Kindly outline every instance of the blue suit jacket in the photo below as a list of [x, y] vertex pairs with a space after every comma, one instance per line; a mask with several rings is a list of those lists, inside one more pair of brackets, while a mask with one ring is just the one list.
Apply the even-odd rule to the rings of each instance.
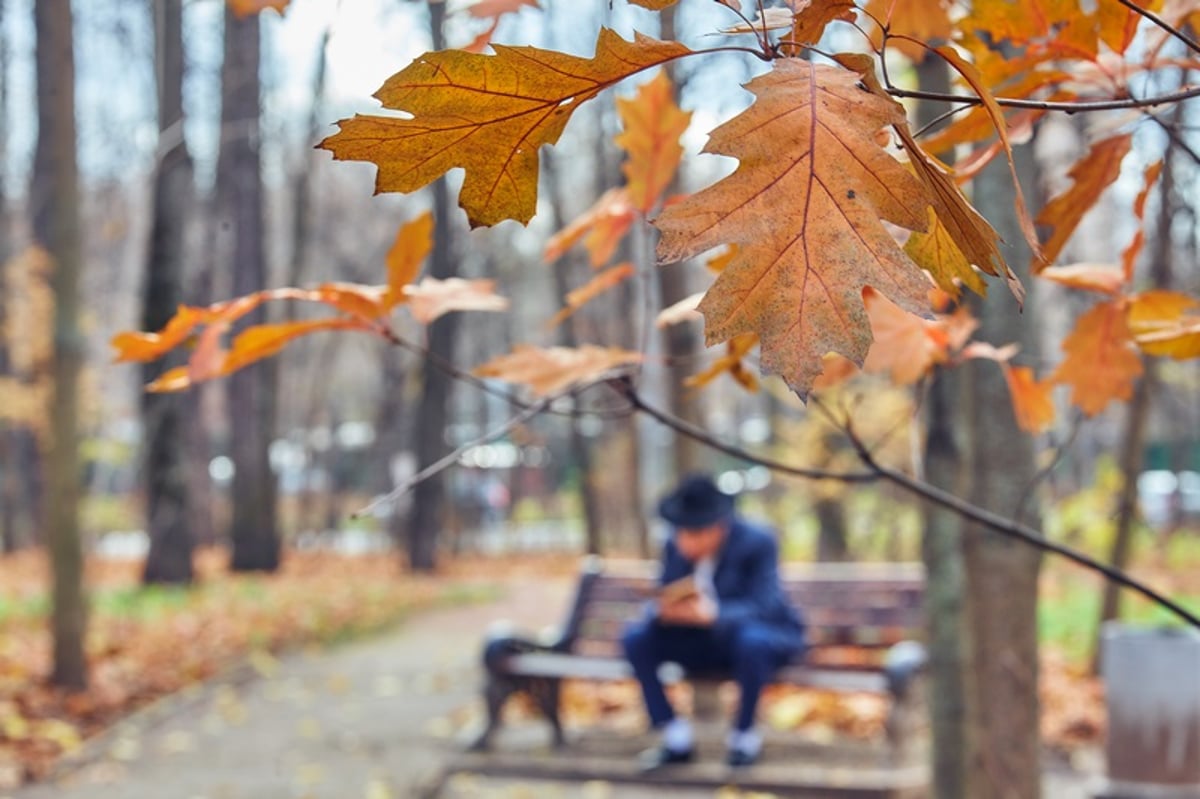
[[[718, 556], [713, 581], [719, 608], [716, 626], [718, 631], [750, 622], [764, 623], [782, 635], [795, 635], [797, 646], [802, 645], [805, 625], [799, 612], [790, 605], [779, 584], [777, 543], [772, 530], [734, 516]], [[672, 536], [665, 544], [660, 584], [665, 585], [693, 573], [694, 565], [680, 554]]]

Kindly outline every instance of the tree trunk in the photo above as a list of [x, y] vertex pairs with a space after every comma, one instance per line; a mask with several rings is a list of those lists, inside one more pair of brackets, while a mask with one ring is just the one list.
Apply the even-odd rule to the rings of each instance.
[[[185, 257], [186, 225], [193, 192], [192, 164], [183, 133], [184, 110], [182, 97], [184, 68], [181, 0], [156, 0], [152, 4], [155, 27], [160, 139], [159, 156], [153, 191], [153, 218], [144, 289], [142, 325], [143, 330], [159, 330], [169, 321], [181, 300]], [[187, 584], [193, 579], [192, 553], [195, 543], [189, 526], [186, 445], [186, 409], [183, 395], [145, 392], [142, 397], [142, 415], [145, 440], [143, 467], [146, 496], [146, 525], [150, 546], [143, 573], [143, 583]], [[143, 365], [143, 381], [150, 382], [182, 360], [181, 356]]]
[[[665, 353], [669, 366], [667, 377], [668, 406], [675, 416], [703, 429], [704, 425], [700, 392], [688, 388], [684, 382], [695, 371], [695, 358], [704, 349], [700, 326], [692, 323], [670, 325], [664, 332]], [[673, 439], [673, 452], [676, 477], [711, 468], [711, 457], [706, 447], [692, 437], [676, 434]], [[658, 277], [661, 306], [665, 308], [684, 299], [692, 293], [685, 264], [668, 264], [654, 267]], [[661, 11], [661, 38], [670, 41], [676, 38], [676, 6]], [[674, 98], [677, 103], [683, 87], [679, 79], [680, 70], [670, 63], [666, 68], [674, 84]], [[680, 192], [678, 175], [666, 192], [666, 197]]]
[[[422, 367], [422, 388], [418, 405], [415, 448], [418, 470], [425, 468], [443, 456], [448, 450], [445, 434], [453, 383], [452, 378], [436, 366], [435, 359], [452, 360], [458, 331], [458, 314], [450, 314], [435, 321], [428, 328], [428, 355]], [[432, 571], [435, 567], [439, 532], [444, 520], [445, 482], [442, 475], [438, 474], [419, 483], [414, 489], [413, 501], [406, 528], [410, 568], [419, 571]], [[429, 265], [429, 275], [440, 280], [455, 275], [453, 228], [454, 205], [444, 176], [432, 184], [434, 228], [434, 243]], [[445, 48], [444, 25], [446, 12], [444, 3], [433, 0], [429, 3], [429, 25], [434, 51]]]
[[[20, 497], [16, 473], [14, 423], [0, 419], [0, 552], [14, 552], [18, 547], [18, 524], [17, 507]], [[7, 116], [0, 116], [0, 331], [5, 329], [8, 298], [7, 281], [7, 266], [10, 255], [7, 197]], [[0, 109], [8, 109], [8, 38], [5, 18], [6, 0], [0, 0]], [[9, 355], [7, 338], [0, 333], [0, 378], [11, 376], [12, 370]]]
[[[227, 9], [222, 77], [222, 142], [218, 165], [218, 216], [220, 232], [232, 237], [230, 258], [226, 261], [233, 270], [232, 295], [243, 296], [266, 287], [265, 225], [260, 150], [260, 27], [257, 15], [240, 18]], [[231, 564], [234, 571], [274, 571], [279, 566], [280, 544], [277, 528], [276, 486], [269, 459], [269, 447], [274, 431], [277, 364], [270, 359], [234, 373], [229, 382], [230, 447], [236, 475], [232, 483]], [[262, 308], [249, 315], [239, 328], [267, 321]]]
[[831, 497], [821, 497], [817, 498], [814, 508], [818, 522], [817, 562], [845, 562], [851, 560], [847, 539], [844, 509], [845, 496]]
[[47, 249], [53, 261], [52, 288], [55, 302], [50, 427], [52, 440], [47, 461], [47, 523], [53, 573], [53, 684], [82, 689], [86, 684], [86, 663], [83, 646], [86, 621], [79, 505], [82, 486], [79, 454], [78, 383], [84, 355], [84, 338], [79, 325], [79, 286], [82, 261], [76, 143], [73, 28], [70, 0], [42, 0], [34, 4], [36, 51], [38, 130], [31, 193], [32, 228], [35, 241]]
[[[579, 492], [584, 515], [585, 535], [586, 554], [601, 554], [603, 550], [602, 521], [599, 495], [592, 475], [593, 465], [591, 445], [584, 433], [579, 418], [571, 419], [569, 443], [569, 457], [579, 474]], [[553, 195], [550, 211], [550, 228], [557, 230], [564, 226], [562, 210], [567, 207], [566, 186], [558, 167], [556, 154], [548, 152], [544, 157], [544, 170], [546, 182]], [[553, 271], [556, 293], [563, 298], [573, 287], [571, 277], [587, 270], [576, 250], [566, 254], [549, 267]], [[577, 347], [580, 338], [577, 329], [580, 311], [561, 325], [562, 344], [568, 347]]]
[[[923, 505], [922, 559], [926, 572], [925, 616], [928, 641], [929, 707], [931, 730], [931, 786], [934, 799], [957, 799], [966, 795], [967, 772], [964, 616], [964, 571], [962, 545], [963, 519], [952, 511], [930, 504]], [[955, 405], [962, 392], [962, 378], [957, 370], [935, 370], [926, 402], [925, 480], [960, 497], [963, 493], [963, 459], [961, 437], [955, 425]], [[917, 67], [921, 89], [944, 93], [950, 89], [949, 72], [943, 60], [928, 57]], [[919, 103], [916, 114], [919, 125], [929, 124], [942, 109], [934, 103]]]
[[[1036, 621], [1040, 552], [1023, 543], [1004, 538], [974, 523], [964, 528], [967, 615], [971, 652], [966, 671], [970, 731], [967, 796], [977, 799], [1035, 799], [1040, 796], [1040, 769], [1037, 630]], [[958, 405], [959, 422], [966, 432], [968, 498], [977, 505], [1038, 527], [1041, 521], [1032, 492], [1035, 469], [1033, 439], [1016, 426], [1004, 377], [994, 363], [976, 360], [964, 366], [965, 395]], [[977, 209], [992, 223], [1006, 244], [1005, 258], [1029, 286], [1031, 254], [1024, 242], [1013, 206], [1014, 189], [1004, 159], [997, 159], [977, 177], [973, 190]], [[980, 340], [1019, 343], [1023, 352], [1037, 352], [1036, 316], [1028, 303], [1022, 315], [1006, 292], [996, 290], [977, 305]], [[1035, 187], [1030, 146], [1017, 147], [1018, 170], [1028, 195]]]

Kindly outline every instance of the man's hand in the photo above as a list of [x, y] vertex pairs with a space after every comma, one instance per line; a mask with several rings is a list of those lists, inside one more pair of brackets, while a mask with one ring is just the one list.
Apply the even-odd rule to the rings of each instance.
[[666, 624], [674, 625], [703, 627], [710, 626], [715, 622], [717, 611], [716, 604], [710, 598], [700, 595], [693, 595], [684, 599], [673, 602], [665, 602], [659, 605], [658, 616], [659, 620]]

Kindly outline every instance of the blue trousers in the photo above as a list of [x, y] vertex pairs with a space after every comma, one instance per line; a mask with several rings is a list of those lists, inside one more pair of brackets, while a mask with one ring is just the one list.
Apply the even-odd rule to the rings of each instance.
[[736, 730], [747, 730], [752, 727], [761, 690], [770, 680], [775, 672], [803, 649], [802, 635], [798, 632], [759, 622], [704, 628], [664, 625], [653, 619], [643, 619], [628, 625], [623, 638], [624, 651], [642, 690], [647, 710], [654, 728], [660, 727], [673, 719], [675, 714], [658, 675], [659, 666], [666, 662], [675, 662], [691, 673], [717, 672], [732, 674], [740, 689], [740, 703], [735, 724]]

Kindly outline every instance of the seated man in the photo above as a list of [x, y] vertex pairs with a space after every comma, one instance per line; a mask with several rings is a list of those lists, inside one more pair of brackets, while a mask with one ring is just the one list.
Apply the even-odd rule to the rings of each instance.
[[707, 475], [687, 478], [660, 503], [659, 514], [676, 529], [664, 548], [660, 599], [650, 603], [646, 616], [630, 625], [623, 639], [625, 653], [640, 684], [652, 725], [662, 733], [661, 746], [642, 755], [646, 769], [691, 760], [694, 736], [688, 720], [675, 716], [658, 675], [659, 664], [672, 661], [693, 672], [718, 671], [732, 674], [740, 689], [740, 707], [728, 741], [728, 762], [735, 767], [754, 763], [761, 748], [761, 737], [754, 729], [756, 707], [761, 690], [776, 671], [804, 649], [804, 625], [798, 613], [788, 604], [777, 579], [777, 545], [772, 531], [735, 516], [733, 497], [721, 492]]

